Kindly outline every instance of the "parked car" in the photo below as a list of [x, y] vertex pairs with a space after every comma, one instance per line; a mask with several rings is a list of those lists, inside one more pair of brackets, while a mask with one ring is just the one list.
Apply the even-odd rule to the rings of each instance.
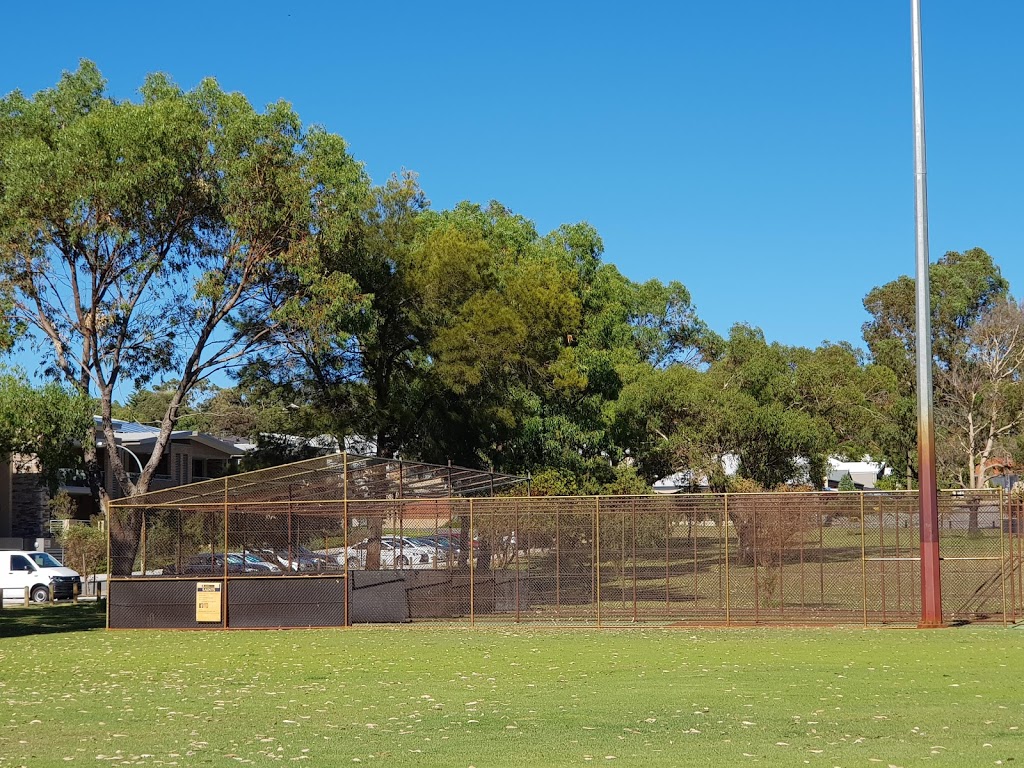
[[290, 551], [286, 549], [262, 549], [258, 554], [269, 561], [277, 563], [282, 571], [303, 572], [315, 572], [325, 570], [326, 559], [322, 556], [300, 547], [295, 547]]
[[[458, 535], [438, 534], [432, 534], [415, 538], [429, 548], [436, 548], [449, 551], [452, 553], [457, 553], [461, 551], [460, 541]], [[469, 542], [470, 548], [477, 548], [479, 545], [479, 541], [475, 539]]]
[[57, 559], [46, 553], [35, 551], [1, 551], [0, 556], [0, 598], [20, 598], [24, 596], [25, 588], [29, 588], [30, 599], [35, 602], [45, 602], [49, 600], [51, 587], [55, 599], [68, 599], [73, 596], [76, 583], [81, 589], [81, 579], [78, 573], [71, 569], [63, 566]]
[[264, 573], [282, 573], [282, 568], [275, 563], [269, 561], [250, 552], [243, 553], [228, 553], [229, 563], [243, 566], [255, 572]]
[[[380, 540], [380, 568], [427, 568], [435, 566], [438, 553], [436, 548], [429, 548], [415, 542], [411, 538], [392, 536], [382, 536]], [[369, 543], [368, 538], [337, 555], [338, 563], [347, 564], [350, 569], [365, 568]]]
[[[223, 553], [201, 553], [190, 557], [183, 563], [182, 573], [188, 575], [222, 575], [225, 570], [225, 557]], [[258, 569], [243, 563], [240, 557], [234, 559], [229, 555], [227, 561], [227, 574], [257, 573]], [[166, 574], [169, 569], [165, 569]]]
[[416, 546], [428, 550], [431, 554], [432, 560], [437, 567], [442, 567], [449, 564], [453, 565], [458, 561], [459, 549], [450, 541], [443, 539], [444, 537], [424, 536], [422, 537], [406, 537]]

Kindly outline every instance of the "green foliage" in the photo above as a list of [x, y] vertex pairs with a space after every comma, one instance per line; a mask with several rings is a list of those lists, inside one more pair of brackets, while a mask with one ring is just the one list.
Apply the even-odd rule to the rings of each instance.
[[264, 433], [258, 436], [256, 448], [241, 459], [239, 470], [245, 472], [309, 459], [322, 454], [322, 450], [308, 441], [290, 436]]
[[[737, 324], [724, 340], [704, 326], [683, 283], [630, 280], [604, 258], [601, 236], [588, 222], [565, 224], [546, 234], [498, 201], [433, 210], [413, 173], [402, 173], [373, 188], [341, 138], [303, 124], [283, 101], [258, 111], [241, 94], [225, 92], [211, 79], [186, 92], [161, 74], [147, 77], [137, 102], [114, 100], [96, 66], [86, 61], [52, 88], [29, 97], [14, 91], [0, 104], [0, 351], [18, 339], [39, 350], [42, 369], [84, 398], [96, 394], [107, 441], [113, 416], [156, 424], [163, 430], [141, 478], [130, 479], [115, 451], [111, 468], [125, 495], [146, 491], [172, 429], [180, 427], [229, 436], [265, 437], [255, 467], [308, 455], [274, 434], [361, 436], [376, 441], [378, 454], [534, 473], [537, 492], [628, 493], [647, 491], [652, 480], [677, 471], [687, 473], [694, 487], [727, 488], [722, 459], [736, 455], [741, 476], [765, 487], [821, 480], [828, 455], [875, 456], [895, 469], [894, 484], [915, 474], [914, 281], [905, 276], [873, 289], [863, 301], [871, 319], [863, 327], [870, 358], [843, 342], [810, 349], [767, 342], [759, 328]], [[989, 255], [978, 248], [945, 254], [932, 269], [934, 349], [940, 397], [940, 455], [947, 478], [980, 477], [993, 450], [1020, 454], [1024, 391], [1017, 380], [979, 380], [985, 362], [977, 332], [1006, 302], [1008, 284]], [[223, 390], [204, 383], [211, 372], [240, 368], [239, 386]], [[5, 430], [27, 445], [26, 414], [13, 414]], [[101, 472], [92, 440], [79, 447], [94, 481]], [[130, 382], [136, 390], [124, 407], [112, 402], [113, 393]], [[962, 435], [962, 425], [995, 424], [994, 433]], [[968, 458], [952, 448], [965, 441], [973, 446]]]
[[[889, 371], [882, 408], [887, 417], [886, 422], [870, 434], [870, 453], [889, 464], [901, 479], [916, 478], [916, 436], [915, 359], [916, 327], [914, 279], [908, 276], [902, 277], [873, 289], [864, 299], [864, 307], [872, 317], [863, 327], [863, 335], [874, 365]], [[973, 324], [992, 306], [1007, 296], [1009, 287], [990, 255], [979, 247], [963, 252], [948, 251], [930, 269], [931, 316], [933, 340], [932, 348], [937, 370], [946, 370], [963, 359], [969, 347], [967, 335]], [[940, 392], [935, 403], [941, 404], [942, 396]]]
[[847, 492], [855, 491], [856, 489], [854, 482], [850, 474], [848, 473], [841, 478], [838, 487], [838, 491]]
[[614, 478], [600, 488], [599, 494], [608, 496], [625, 495], [642, 495], [650, 493], [650, 483], [639, 474], [635, 467], [627, 464], [620, 464], [614, 468]]
[[[281, 343], [248, 368], [242, 383], [253, 393], [278, 392], [324, 416], [317, 426], [321, 432], [375, 436], [380, 455], [402, 455], [524, 472], [556, 466], [574, 475], [581, 490], [594, 491], [615, 480], [615, 469], [629, 449], [615, 441], [613, 403], [629, 378], [695, 358], [694, 346], [706, 331], [695, 315], [686, 289], [681, 284], [633, 283], [601, 260], [602, 244], [595, 230], [585, 223], [563, 226], [541, 238], [531, 222], [493, 201], [485, 207], [464, 202], [447, 211], [431, 211], [413, 176], [405, 174], [378, 188], [346, 238], [318, 249], [298, 271], [299, 287], [277, 329]], [[332, 296], [320, 292], [321, 282], [345, 277], [363, 301], [357, 313], [333, 312]]]
[[60, 520], [69, 520], [73, 518], [77, 509], [77, 505], [72, 497], [65, 491], [59, 491], [47, 501], [47, 505], [51, 519]]
[[55, 383], [50, 383], [40, 387], [32, 386], [21, 372], [0, 369], [0, 457], [12, 454], [34, 455], [38, 457], [46, 484], [53, 490], [59, 483], [59, 469], [80, 467], [81, 461], [80, 445], [83, 440], [91, 438], [93, 430], [92, 405], [90, 400]]
[[625, 386], [615, 405], [616, 428], [623, 439], [632, 445], [641, 470], [650, 477], [685, 469], [696, 484], [706, 481], [714, 491], [726, 489], [722, 461], [727, 454], [739, 457], [741, 474], [768, 488], [793, 481], [817, 484], [824, 473], [825, 456], [837, 453], [862, 454], [867, 431], [884, 422], [877, 414], [873, 389], [874, 371], [864, 367], [858, 353], [846, 344], [824, 345], [814, 350], [767, 343], [759, 329], [741, 325], [733, 328], [728, 339], [715, 342], [718, 355], [703, 371], [676, 365], [639, 375]]
[[532, 496], [572, 496], [580, 494], [577, 478], [565, 470], [551, 469], [545, 469], [532, 476], [530, 492]]
[[97, 518], [89, 525], [72, 525], [66, 528], [59, 538], [64, 551], [63, 560], [65, 565], [78, 571], [84, 581], [93, 575], [106, 572], [107, 538], [105, 531], [97, 524], [101, 521]]
[[[28, 326], [28, 343], [38, 350], [44, 371], [85, 395], [96, 393], [108, 443], [113, 393], [127, 382], [140, 389], [156, 379], [172, 382], [151, 397], [139, 397], [135, 406], [145, 421], [157, 421], [163, 430], [141, 479], [129, 478], [116, 451], [111, 456], [112, 470], [126, 496], [145, 491], [170, 433], [196, 387], [213, 372], [230, 367], [266, 343], [276, 314], [290, 292], [282, 262], [299, 261], [323, 239], [342, 237], [353, 203], [365, 196], [366, 178], [341, 141], [318, 130], [304, 131], [292, 108], [280, 101], [259, 112], [240, 94], [225, 92], [211, 79], [185, 92], [161, 74], [146, 78], [139, 102], [119, 101], [106, 94], [105, 82], [94, 64], [83, 61], [77, 71], [64, 74], [57, 86], [28, 97], [17, 91], [0, 100], [0, 274], [11, 288], [12, 316]], [[89, 440], [82, 444], [87, 464], [95, 463], [95, 449]]]

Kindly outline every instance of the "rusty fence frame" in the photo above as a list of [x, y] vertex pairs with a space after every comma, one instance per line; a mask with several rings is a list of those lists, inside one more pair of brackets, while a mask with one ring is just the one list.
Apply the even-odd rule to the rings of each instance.
[[[464, 623], [471, 626], [526, 623], [558, 627], [749, 625], [916, 625], [920, 614], [919, 518], [916, 492], [844, 492], [562, 497], [522, 496], [352, 499], [342, 498], [295, 497], [260, 500], [257, 493], [237, 502], [226, 489], [220, 501], [112, 507], [111, 515], [133, 515], [141, 525], [132, 574], [110, 575], [112, 601], [118, 616], [109, 626], [162, 626], [157, 598], [147, 601], [146, 590], [169, 602], [174, 591], [187, 614], [192, 582], [221, 582], [226, 606], [219, 625], [184, 622], [187, 627], [344, 626], [382, 621]], [[947, 622], [992, 621], [1011, 624], [1024, 615], [1024, 505], [995, 490], [941, 492], [940, 496], [943, 608]], [[228, 555], [271, 552], [269, 541], [280, 545], [280, 574], [229, 570]], [[189, 558], [211, 563], [210, 572], [187, 571]], [[135, 596], [120, 606], [118, 590]], [[231, 601], [244, 592], [248, 601], [240, 607]]]

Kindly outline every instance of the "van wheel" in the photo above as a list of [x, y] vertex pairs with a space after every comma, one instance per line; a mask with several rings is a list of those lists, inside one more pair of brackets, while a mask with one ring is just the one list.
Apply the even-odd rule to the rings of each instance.
[[36, 603], [44, 603], [49, 601], [50, 595], [49, 589], [43, 585], [36, 585], [31, 589], [30, 596], [32, 601]]

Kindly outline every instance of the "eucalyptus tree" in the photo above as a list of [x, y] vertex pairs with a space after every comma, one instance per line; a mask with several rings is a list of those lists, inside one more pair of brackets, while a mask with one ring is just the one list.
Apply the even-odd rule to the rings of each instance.
[[768, 488], [794, 482], [818, 485], [824, 475], [826, 458], [832, 454], [862, 455], [870, 435], [884, 423], [885, 378], [879, 386], [879, 370], [863, 364], [860, 354], [847, 344], [825, 344], [813, 350], [767, 342], [759, 329], [738, 324], [718, 347], [719, 353], [701, 370], [674, 365], [639, 379], [625, 388], [616, 406], [617, 424], [631, 436], [639, 464], [662, 474], [678, 471], [688, 472], [695, 483], [705, 480], [716, 490], [725, 490], [723, 461], [727, 455], [738, 457], [740, 475]]
[[91, 400], [72, 390], [54, 382], [34, 387], [20, 371], [0, 368], [0, 461], [11, 455], [34, 456], [39, 460], [42, 480], [54, 490], [59, 483], [60, 469], [77, 467], [80, 463], [80, 442], [82, 435], [92, 428]]
[[324, 242], [296, 274], [297, 290], [288, 301], [273, 332], [277, 344], [252, 360], [242, 379], [249, 389], [283, 393], [320, 414], [319, 427], [340, 436], [355, 434], [374, 438], [379, 456], [410, 455], [427, 460], [480, 464], [489, 461], [487, 450], [516, 428], [524, 393], [549, 376], [547, 365], [564, 349], [566, 336], [578, 326], [579, 302], [570, 289], [571, 274], [540, 246], [533, 224], [495, 202], [483, 207], [463, 202], [449, 211], [432, 212], [413, 174], [403, 174], [377, 188], [343, 237]]
[[[889, 404], [890, 422], [879, 430], [871, 450], [878, 458], [886, 460], [909, 487], [916, 477], [916, 434], [915, 355], [916, 333], [914, 280], [908, 276], [901, 277], [872, 289], [864, 299], [864, 306], [871, 317], [863, 326], [863, 335], [873, 363], [892, 370], [894, 386]], [[950, 251], [944, 254], [930, 270], [931, 313], [937, 409], [942, 406], [945, 396], [938, 388], [943, 385], [943, 376], [938, 373], [961, 365], [970, 348], [969, 334], [972, 326], [993, 306], [1007, 298], [1009, 285], [990, 255], [981, 248], [973, 248], [963, 252]]]
[[[1014, 300], [1004, 300], [989, 305], [964, 334], [966, 349], [963, 355], [940, 370], [937, 381], [940, 398], [937, 409], [938, 435], [937, 456], [944, 479], [965, 488], [976, 489], [985, 487], [991, 477], [999, 471], [993, 460], [1013, 454], [1024, 427], [1024, 306]], [[971, 527], [978, 525], [974, 516]]]
[[[83, 61], [78, 70], [64, 75], [56, 86], [28, 97], [17, 90], [0, 100], [0, 273], [11, 290], [7, 325], [27, 328], [27, 343], [39, 353], [46, 373], [97, 399], [105, 444], [115, 445], [111, 412], [118, 388], [169, 379], [177, 381], [163, 413], [155, 449], [138, 477], [131, 477], [116, 450], [107, 457], [121, 494], [130, 497], [146, 491], [190, 391], [214, 373], [229, 369], [271, 340], [283, 299], [279, 283], [289, 263], [302, 263], [330, 220], [333, 234], [348, 210], [367, 193], [365, 176], [339, 137], [303, 128], [292, 108], [280, 101], [259, 112], [241, 94], [225, 92], [211, 79], [186, 92], [160, 74], [146, 78], [137, 101], [119, 101], [105, 92], [105, 83], [95, 65]], [[82, 439], [83, 455], [94, 492], [103, 502], [107, 496], [95, 442], [90, 433]], [[119, 531], [130, 554], [138, 533]]]

